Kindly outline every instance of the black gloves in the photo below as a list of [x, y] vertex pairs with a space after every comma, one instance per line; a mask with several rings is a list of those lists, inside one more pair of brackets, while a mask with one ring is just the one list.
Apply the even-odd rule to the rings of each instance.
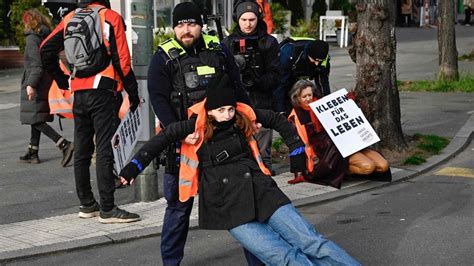
[[63, 73], [58, 73], [54, 78], [59, 88], [63, 90], [68, 90], [69, 88], [69, 84], [68, 79], [69, 81], [69, 76]]
[[301, 172], [306, 172], [306, 155], [304, 152], [297, 155], [292, 156], [288, 157], [290, 158], [290, 172], [294, 173]]
[[130, 162], [121, 170], [119, 176], [122, 177], [127, 180], [129, 184], [131, 180], [136, 178], [141, 171], [139, 170], [137, 165], [135, 163], [131, 162]]
[[140, 99], [139, 99], [138, 95], [129, 95], [130, 109], [133, 112], [137, 109], [140, 103]]

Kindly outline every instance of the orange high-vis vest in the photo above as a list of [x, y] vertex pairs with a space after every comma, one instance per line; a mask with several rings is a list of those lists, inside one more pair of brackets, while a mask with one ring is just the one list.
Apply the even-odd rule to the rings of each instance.
[[[56, 114], [69, 119], [73, 119], [72, 107], [73, 105], [73, 94], [68, 90], [63, 90], [58, 87], [57, 83], [53, 79], [48, 95], [48, 101], [50, 109], [50, 114]], [[60, 62], [60, 68], [64, 73], [69, 74], [69, 72], [61, 60]]]
[[[63, 90], [58, 87], [56, 82], [53, 79], [53, 81], [48, 94], [48, 101], [50, 109], [50, 114], [56, 114], [68, 119], [73, 119], [73, 101], [74, 97], [72, 92], [69, 90]], [[119, 111], [119, 117], [122, 121], [126, 114], [129, 109], [130, 105], [128, 98], [128, 93], [124, 97], [122, 104]], [[69, 75], [69, 72], [61, 60], [60, 65], [61, 69], [65, 74]]]
[[[199, 161], [197, 153], [203, 142], [203, 138], [207, 119], [207, 113], [205, 109], [206, 98], [204, 100], [195, 104], [188, 109], [188, 116], [189, 118], [195, 114], [197, 115], [195, 126], [195, 132], [198, 132], [200, 137], [198, 142], [193, 145], [188, 144], [182, 141], [181, 146], [181, 155], [179, 175], [179, 200], [182, 202], [186, 202], [190, 197], [194, 197], [198, 191], [198, 171]], [[256, 142], [253, 138], [248, 142], [253, 156], [257, 162], [261, 171], [266, 175], [271, 175], [271, 172], [266, 167], [263, 162]], [[236, 108], [237, 112], [254, 122], [256, 121], [256, 115], [251, 107], [243, 103], [238, 102]]]
[[306, 165], [307, 169], [311, 174], [314, 170], [314, 160], [315, 160], [317, 156], [311, 145], [304, 125], [300, 122], [296, 113], [294, 109], [293, 109], [290, 114], [288, 118], [289, 121], [292, 122], [294, 121], [297, 132], [299, 136], [305, 145], [305, 150], [307, 161], [306, 159], [307, 167]]
[[[104, 70], [97, 74], [89, 77], [83, 78], [75, 78], [70, 80], [70, 86], [72, 91], [87, 89], [95, 89], [99, 83], [102, 77], [106, 77], [116, 81], [118, 83], [114, 91], [122, 91], [123, 87], [122, 81], [119, 76], [116, 72], [111, 59], [109, 65]], [[105, 12], [108, 10], [104, 8], [99, 12], [100, 20], [102, 27], [103, 31], [103, 41], [110, 57], [111, 53], [110, 50], [109, 35], [105, 32], [111, 31], [110, 27], [106, 24], [105, 19]], [[76, 12], [72, 11], [64, 17], [63, 21], [64, 29], [64, 35], [67, 28], [67, 25]]]

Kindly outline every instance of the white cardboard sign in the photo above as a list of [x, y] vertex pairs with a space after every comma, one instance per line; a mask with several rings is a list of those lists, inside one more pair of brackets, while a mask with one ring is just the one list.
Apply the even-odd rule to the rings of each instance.
[[316, 101], [309, 105], [344, 158], [371, 145], [380, 141], [376, 133], [360, 109], [353, 100], [348, 98], [346, 89], [341, 89]]
[[128, 111], [112, 138], [111, 143], [113, 151], [114, 157], [114, 167], [118, 174], [125, 165], [129, 160], [132, 152], [138, 141], [138, 137], [143, 129], [141, 104], [137, 109], [133, 112]]

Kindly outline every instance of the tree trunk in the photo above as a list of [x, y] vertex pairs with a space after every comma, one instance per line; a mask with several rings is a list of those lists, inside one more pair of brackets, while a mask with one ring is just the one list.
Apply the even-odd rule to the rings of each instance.
[[454, 18], [454, 4], [452, 0], [439, 0], [438, 3], [438, 22], [439, 20], [438, 35], [439, 63], [440, 69], [438, 76], [439, 80], [453, 81], [457, 81], [459, 79], [457, 55], [458, 55], [456, 47], [455, 33]]
[[399, 151], [403, 150], [407, 147], [401, 127], [400, 102], [398, 89], [396, 83], [396, 58], [395, 15], [396, 11], [395, 2], [391, 0], [357, 0], [356, 8], [358, 13], [358, 17], [357, 21], [358, 27], [353, 49], [356, 61], [356, 74], [357, 82], [355, 90], [358, 104], [377, 133], [382, 141], [377, 145], [381, 148]]

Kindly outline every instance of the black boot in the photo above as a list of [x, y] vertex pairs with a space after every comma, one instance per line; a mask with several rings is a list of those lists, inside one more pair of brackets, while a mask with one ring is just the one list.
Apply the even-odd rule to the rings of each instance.
[[40, 147], [29, 144], [28, 147], [28, 149], [25, 155], [19, 157], [20, 161], [21, 162], [35, 164], [39, 164], [40, 162], [38, 155], [38, 150], [39, 148]]
[[63, 157], [61, 161], [61, 165], [64, 167], [68, 166], [67, 165], [71, 160], [73, 155], [74, 149], [74, 144], [71, 142], [70, 142], [63, 138], [61, 138], [56, 144], [56, 145], [61, 151], [63, 155]]

